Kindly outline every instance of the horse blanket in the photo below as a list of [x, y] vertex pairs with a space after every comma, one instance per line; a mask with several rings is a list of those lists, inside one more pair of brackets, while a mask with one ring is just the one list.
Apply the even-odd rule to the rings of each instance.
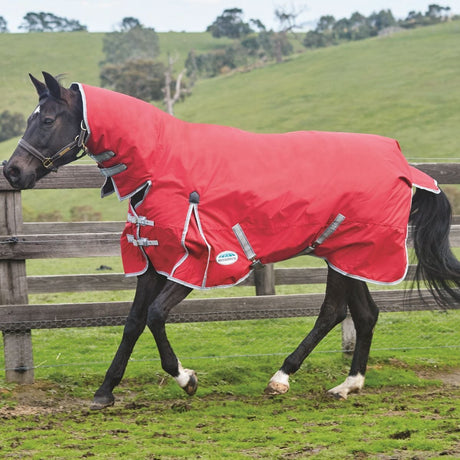
[[115, 190], [120, 200], [130, 199], [127, 222], [121, 238], [121, 247], [124, 270], [127, 275], [138, 275], [146, 270], [150, 261], [156, 270], [172, 280], [199, 289], [233, 285], [245, 279], [255, 266], [287, 259], [303, 252], [325, 259], [332, 268], [351, 277], [379, 283], [397, 283], [405, 277], [408, 263], [406, 241], [413, 186], [439, 193], [436, 181], [407, 163], [396, 140], [374, 135], [330, 132], [295, 132], [280, 134], [256, 134], [229, 127], [184, 122], [169, 115], [149, 104], [125, 95], [77, 83], [83, 99], [84, 119], [89, 132], [87, 147], [107, 178], [102, 190], [102, 197]]

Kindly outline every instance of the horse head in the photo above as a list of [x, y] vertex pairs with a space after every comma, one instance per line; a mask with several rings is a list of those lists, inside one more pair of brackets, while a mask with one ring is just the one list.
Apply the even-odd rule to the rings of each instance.
[[26, 129], [9, 161], [4, 162], [3, 173], [13, 188], [20, 189], [33, 188], [36, 182], [52, 171], [56, 171], [61, 166], [79, 158], [79, 153], [84, 147], [84, 140], [86, 132], [83, 122], [82, 103], [79, 91], [75, 89], [64, 89], [55, 78], [44, 71], [45, 84], [30, 75], [31, 80], [37, 91], [39, 99], [38, 105], [28, 119]]

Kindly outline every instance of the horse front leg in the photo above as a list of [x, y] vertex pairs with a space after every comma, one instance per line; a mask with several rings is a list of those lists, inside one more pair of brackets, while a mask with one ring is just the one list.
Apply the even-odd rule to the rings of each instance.
[[289, 376], [293, 374], [298, 370], [305, 359], [325, 336], [339, 323], [345, 319], [347, 310], [347, 297], [349, 280], [350, 279], [329, 268], [327, 281], [325, 298], [320, 310], [318, 318], [312, 330], [300, 344], [294, 352], [286, 358], [281, 368], [274, 374], [264, 392], [271, 395], [284, 394], [289, 390]]
[[192, 289], [183, 285], [168, 280], [160, 293], [149, 308], [147, 320], [147, 324], [153, 335], [157, 345], [163, 370], [173, 377], [179, 385], [182, 388], [190, 395], [195, 394], [197, 387], [197, 378], [194, 370], [184, 369], [175, 354], [167, 337], [165, 325], [169, 312], [190, 293]]
[[147, 320], [148, 308], [164, 287], [166, 280], [164, 276], [157, 274], [155, 270], [150, 266], [146, 272], [138, 277], [137, 286], [134, 300], [129, 314], [126, 321], [121, 342], [114, 358], [109, 368], [106, 373], [103, 383], [95, 393], [93, 401], [91, 405], [91, 409], [96, 410], [105, 408], [114, 404], [115, 399], [113, 395], [113, 390], [120, 382], [124, 374], [127, 364], [137, 340], [145, 328]]

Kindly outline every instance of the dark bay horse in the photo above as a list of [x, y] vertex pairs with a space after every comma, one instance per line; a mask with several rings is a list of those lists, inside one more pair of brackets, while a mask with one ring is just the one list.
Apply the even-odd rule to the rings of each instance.
[[[166, 123], [161, 111], [152, 112], [152, 132], [126, 130], [112, 143], [110, 130], [122, 130], [126, 121], [145, 126], [133, 107], [124, 105], [128, 97], [76, 84], [67, 89], [44, 71], [45, 84], [30, 76], [39, 96], [39, 104], [29, 118], [26, 130], [10, 160], [4, 163], [4, 175], [14, 189], [30, 189], [44, 176], [87, 153], [95, 159], [107, 179], [102, 195], [115, 191], [121, 199], [130, 199], [130, 208], [127, 225], [121, 241], [126, 273], [138, 275], [137, 289], [118, 350], [101, 386], [95, 393], [92, 408], [100, 409], [114, 404], [113, 390], [120, 382], [135, 344], [147, 324], [159, 349], [162, 366], [190, 396], [198, 389], [195, 371], [182, 367], [167, 338], [165, 324], [170, 310], [185, 298], [193, 289], [235, 284], [259, 264], [277, 261], [299, 253], [310, 253], [326, 260], [329, 266], [325, 298], [314, 327], [270, 380], [266, 390], [267, 394], [282, 394], [289, 390], [289, 378], [330, 330], [344, 319], [349, 308], [356, 330], [356, 344], [349, 374], [343, 383], [328, 392], [340, 399], [362, 388], [378, 309], [366, 285], [366, 280], [396, 282], [404, 277], [407, 266], [405, 247], [407, 224], [411, 225], [417, 259], [416, 282], [423, 280], [440, 306], [451, 306], [460, 302], [460, 264], [449, 248], [451, 209], [446, 196], [429, 177], [409, 167], [399, 152], [396, 141], [364, 135], [297, 133], [281, 135], [254, 135], [218, 127], [176, 123], [171, 116]], [[251, 191], [243, 194], [244, 185], [221, 198], [232, 185], [235, 169], [241, 172], [241, 162], [237, 166], [229, 159], [222, 170], [220, 156], [199, 156], [212, 140], [231, 145], [235, 152], [246, 148], [245, 156], [257, 155], [267, 161], [247, 183], [271, 182], [260, 199]], [[322, 218], [330, 191], [303, 205], [289, 202], [298, 185], [301, 190], [327, 169], [330, 178], [322, 182], [339, 184], [340, 194], [326, 217]], [[302, 150], [305, 140], [316, 142], [313, 162], [321, 167], [308, 177], [299, 164], [289, 174], [287, 187], [281, 180], [289, 148]], [[363, 171], [354, 182], [342, 176], [361, 148], [365, 153], [359, 161], [371, 158], [366, 165], [355, 163], [352, 169]], [[211, 167], [220, 180], [217, 186], [199, 174], [194, 176], [190, 164], [201, 172]], [[179, 138], [173, 142], [188, 154], [178, 160], [166, 156], [172, 149], [172, 137]], [[227, 214], [247, 213], [239, 220], [232, 221], [231, 231], [227, 233], [223, 208]], [[387, 181], [386, 168], [397, 171], [377, 204], [373, 201]], [[399, 224], [367, 224], [366, 220], [379, 219], [384, 213]], [[214, 249], [221, 243], [214, 238], [216, 233], [222, 234], [227, 244], [234, 243], [231, 250]], [[295, 220], [283, 227], [283, 235], [277, 234], [278, 218]], [[345, 163], [338, 167], [324, 162], [331, 154], [336, 162], [345, 156]], [[156, 155], [152, 160], [144, 155], [146, 144], [152, 145]], [[338, 146], [353, 146], [350, 156], [336, 152]], [[375, 171], [377, 182], [364, 186], [359, 185]], [[257, 233], [269, 239], [270, 252], [257, 239]], [[181, 208], [181, 225], [173, 223], [175, 208]], [[282, 203], [273, 215], [267, 212], [280, 196]], [[279, 162], [275, 175], [268, 171], [270, 161]], [[382, 150], [377, 157], [371, 156], [370, 147], [376, 145]], [[154, 220], [143, 212], [151, 207], [157, 213]], [[389, 156], [374, 169], [373, 164], [388, 151]], [[171, 224], [162, 227], [161, 221], [166, 214]], [[186, 200], [182, 196], [183, 182], [188, 186]], [[205, 193], [211, 187], [214, 191], [211, 200]], [[155, 210], [165, 200], [167, 209]], [[218, 225], [211, 220], [212, 213], [218, 216]], [[310, 235], [296, 241], [302, 231]], [[237, 210], [230, 209], [234, 201], [238, 203]], [[412, 184], [418, 189], [412, 198]], [[156, 199], [152, 203], [147, 200], [150, 194]], [[180, 180], [176, 170], [184, 174]], [[354, 185], [344, 190], [348, 182]]]

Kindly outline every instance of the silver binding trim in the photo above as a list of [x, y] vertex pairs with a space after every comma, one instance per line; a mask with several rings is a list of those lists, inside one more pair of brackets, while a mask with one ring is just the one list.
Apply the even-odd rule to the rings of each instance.
[[107, 177], [111, 177], [124, 171], [128, 168], [127, 167], [126, 165], [122, 163], [121, 163], [108, 168], [100, 168], [100, 172], [103, 176]]
[[125, 236], [127, 237], [127, 241], [137, 247], [142, 246], [142, 247], [147, 246], [158, 246], [158, 240], [148, 240], [148, 239], [144, 237], [136, 239], [134, 235], [128, 234]]

